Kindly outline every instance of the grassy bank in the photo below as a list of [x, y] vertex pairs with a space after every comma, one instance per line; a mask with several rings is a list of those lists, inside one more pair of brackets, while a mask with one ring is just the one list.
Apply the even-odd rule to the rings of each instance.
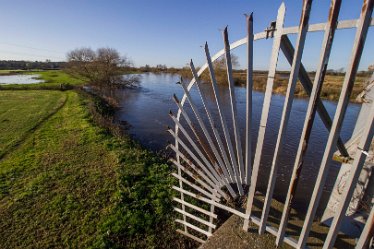
[[[101, 128], [94, 124], [95, 120], [105, 119], [97, 111], [99, 102], [71, 91], [0, 91], [0, 122], [21, 123], [12, 130], [0, 133], [1, 139], [13, 149], [3, 149], [4, 156], [0, 161], [0, 242], [0, 248], [46, 248], [50, 247], [67, 248], [121, 248], [167, 248], [184, 247], [185, 245], [176, 234], [171, 224], [170, 183], [169, 166], [157, 156], [143, 149], [127, 137], [118, 138], [112, 135], [107, 128]], [[34, 119], [24, 116], [39, 108], [41, 109]], [[18, 133], [23, 134], [16, 139], [17, 146], [12, 146], [14, 139], [9, 137]], [[7, 111], [10, 106], [18, 106], [17, 111]]]
[[59, 90], [64, 89], [66, 90], [71, 89], [75, 86], [83, 85], [86, 81], [80, 78], [76, 78], [66, 73], [62, 70], [47, 70], [45, 71], [17, 71], [16, 75], [17, 74], [30, 74], [35, 75], [36, 78], [44, 81], [43, 83], [31, 84], [18, 84], [0, 85], [0, 90], [32, 90], [30, 89], [37, 90]]
[[[321, 98], [331, 100], [337, 101], [339, 98], [344, 78], [344, 73], [327, 73], [324, 80], [324, 84], [321, 93]], [[277, 72], [275, 76], [273, 91], [276, 94], [286, 94], [289, 78], [289, 72]], [[356, 97], [364, 90], [366, 81], [372, 75], [366, 72], [357, 74], [350, 100], [355, 101]], [[268, 72], [264, 71], [255, 71], [253, 75], [253, 90], [265, 92], [267, 82]], [[245, 86], [246, 84], [246, 72], [243, 70], [236, 70], [233, 74], [233, 78], [236, 85]], [[227, 84], [227, 76], [226, 71], [216, 71], [216, 79], [219, 84]], [[295, 90], [295, 96], [302, 97], [309, 97], [298, 80]], [[178, 70], [170, 71], [170, 73], [177, 73], [186, 78], [191, 78], [191, 70], [183, 69]], [[210, 76], [206, 70], [201, 76], [201, 79], [207, 82], [210, 82]], [[315, 73], [309, 73], [309, 76], [313, 83]]]

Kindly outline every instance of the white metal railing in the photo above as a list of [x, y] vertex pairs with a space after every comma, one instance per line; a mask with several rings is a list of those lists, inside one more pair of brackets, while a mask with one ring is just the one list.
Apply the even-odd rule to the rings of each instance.
[[[224, 48], [211, 57], [207, 42], [205, 46], [206, 63], [197, 72], [191, 59], [190, 66], [193, 79], [187, 84], [180, 80], [184, 93], [181, 100], [174, 96], [178, 109], [177, 115], [169, 114], [175, 124], [175, 130], [168, 128], [176, 143], [169, 146], [176, 153], [176, 159], [169, 160], [176, 166], [177, 170], [173, 175], [180, 184], [172, 188], [180, 193], [180, 198], [173, 199], [181, 207], [174, 210], [183, 218], [175, 220], [185, 228], [177, 231], [202, 243], [211, 235], [216, 226], [214, 222], [217, 217], [215, 208], [219, 208], [244, 218], [243, 230], [247, 230], [250, 221], [259, 226], [259, 233], [269, 232], [276, 237], [276, 246], [284, 242], [296, 248], [305, 248], [329, 169], [336, 145], [342, 156], [350, 157], [340, 136], [340, 131], [347, 107], [369, 28], [374, 25], [372, 15], [374, 0], [364, 0], [359, 20], [338, 21], [341, 0], [332, 0], [327, 23], [309, 24], [309, 18], [312, 7], [312, 0], [304, 0], [300, 24], [296, 27], [283, 27], [286, 12], [284, 2], [280, 6], [275, 24], [264, 32], [253, 34], [253, 15], [247, 16], [247, 36], [230, 44], [227, 28], [223, 31]], [[285, 141], [285, 133], [289, 120], [297, 80], [299, 80], [309, 97], [307, 112], [298, 148], [279, 228], [269, 225], [268, 220], [279, 164], [279, 154]], [[329, 136], [303, 226], [298, 241], [287, 235], [286, 231], [292, 202], [296, 191], [316, 112], [329, 131]], [[280, 50], [291, 65], [291, 70], [284, 104], [263, 207], [261, 211], [261, 217], [254, 216], [252, 211], [268, 119], [277, 64]], [[319, 96], [324, 80], [336, 29], [356, 28], [356, 33], [351, 55], [334, 117], [332, 120]], [[267, 38], [271, 34], [273, 42], [263, 106], [253, 164], [251, 143], [253, 138], [251, 132], [252, 126], [253, 48], [253, 41]], [[372, 104], [358, 148], [363, 153], [356, 153], [352, 163], [352, 169], [338, 208], [324, 243], [324, 249], [333, 247], [344, 215], [353, 193], [373, 138], [374, 103]], [[242, 148], [241, 137], [237, 122], [236, 98], [232, 73], [231, 50], [247, 44], [246, 132], [244, 149]], [[302, 63], [302, 56], [307, 32], [324, 32], [320, 56], [314, 81], [312, 82]], [[229, 132], [228, 124], [222, 111], [221, 97], [217, 85], [213, 64], [221, 56], [225, 57], [228, 82], [230, 112], [234, 136]], [[202, 90], [199, 78], [207, 68], [209, 73], [219, 120], [217, 124], [207, 103], [207, 99]], [[361, 248], [368, 244], [368, 239], [373, 236], [373, 210], [372, 210], [356, 247]], [[204, 110], [200, 111], [197, 104], [189, 93], [194, 84], [199, 92]], [[246, 206], [245, 210], [230, 205], [230, 201], [246, 196]], [[198, 124], [194, 124], [190, 115], [183, 107], [187, 101]], [[297, 40], [294, 47], [288, 38], [287, 34], [297, 34]], [[220, 203], [222, 198], [226, 200], [225, 204]], [[209, 121], [206, 125], [204, 117]], [[182, 124], [182, 119], [187, 125]]]

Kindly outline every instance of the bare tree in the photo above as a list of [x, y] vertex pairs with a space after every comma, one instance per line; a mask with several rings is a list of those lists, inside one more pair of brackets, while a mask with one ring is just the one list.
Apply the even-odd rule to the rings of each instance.
[[[214, 63], [214, 67], [215, 71], [221, 71], [226, 70], [226, 60], [223, 55], [221, 57], [217, 59]], [[238, 56], [234, 55], [236, 54], [231, 54], [231, 61], [233, 69], [235, 69], [239, 67], [240, 65], [239, 66]]]
[[131, 65], [131, 63], [129, 59], [123, 56], [121, 56], [117, 50], [112, 48], [100, 48], [95, 51], [89, 48], [80, 48], [70, 51], [67, 55], [68, 62], [66, 68], [67, 72], [77, 77], [84, 77], [94, 85], [111, 87], [116, 86], [123, 86], [135, 83], [132, 80], [124, 79], [123, 75]]

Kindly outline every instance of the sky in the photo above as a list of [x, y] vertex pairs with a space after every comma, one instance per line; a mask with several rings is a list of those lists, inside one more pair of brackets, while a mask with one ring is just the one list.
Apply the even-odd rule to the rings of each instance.
[[[66, 53], [74, 48], [87, 47], [94, 49], [101, 47], [112, 47], [132, 60], [135, 66], [164, 64], [168, 66], [183, 67], [192, 59], [197, 67], [206, 62], [202, 45], [207, 41], [212, 55], [223, 48], [222, 29], [228, 25], [230, 43], [245, 37], [246, 27], [244, 13], [254, 13], [254, 33], [263, 31], [276, 17], [281, 0], [264, 0], [260, 1], [248, 0], [219, 0], [213, 1], [199, 0], [147, 0], [106, 0], [0, 0], [0, 60], [44, 60], [61, 61], [66, 60]], [[352, 48], [355, 29], [337, 31], [328, 68], [339, 69], [347, 67]], [[323, 32], [308, 33], [302, 61], [308, 70], [315, 70], [318, 61]], [[271, 39], [254, 42], [254, 64], [256, 69], [267, 69], [270, 59]], [[298, 25], [302, 6], [302, 0], [284, 0], [286, 7], [285, 27]], [[343, 0], [339, 20], [356, 19], [360, 16], [362, 0]], [[312, 6], [310, 23], [318, 23], [327, 21], [330, 0], [315, 0]], [[374, 64], [374, 29], [370, 28], [360, 66], [360, 70], [367, 69], [368, 65]], [[239, 57], [240, 68], [246, 68], [245, 49], [244, 46], [232, 52]], [[279, 61], [279, 69], [286, 70], [290, 68], [281, 53]], [[290, 40], [295, 43], [296, 35], [291, 35]]]

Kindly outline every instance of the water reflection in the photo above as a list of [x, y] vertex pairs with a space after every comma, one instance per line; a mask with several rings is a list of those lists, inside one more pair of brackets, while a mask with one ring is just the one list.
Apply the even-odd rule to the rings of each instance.
[[[169, 109], [176, 113], [177, 109], [171, 97], [174, 93], [181, 99], [183, 91], [180, 85], [176, 84], [179, 80], [179, 75], [163, 74], [149, 74], [139, 74], [140, 84], [138, 88], [126, 89], [119, 89], [114, 94], [116, 99], [120, 102], [121, 108], [116, 114], [116, 120], [126, 120], [131, 126], [128, 132], [145, 147], [156, 151], [164, 149], [168, 141], [173, 141], [172, 137], [165, 131], [167, 125], [174, 127], [172, 122], [168, 116]], [[293, 105], [286, 134], [286, 142], [280, 155], [280, 165], [275, 194], [279, 198], [283, 198], [287, 190], [298, 144], [301, 134], [307, 106], [307, 99], [295, 99]], [[306, 155], [302, 174], [297, 199], [305, 204], [311, 193], [326, 144], [328, 133], [320, 118], [316, 115], [309, 146]], [[261, 162], [260, 177], [264, 180], [259, 182], [259, 189], [266, 188], [267, 181], [276, 142], [284, 100], [284, 95], [273, 95], [268, 122], [268, 127], [265, 137], [264, 149]], [[244, 145], [245, 123], [245, 99], [246, 89], [242, 87], [234, 87], [237, 101], [238, 121], [243, 146]], [[361, 106], [357, 104], [350, 104], [347, 111], [341, 134], [343, 140], [347, 141], [350, 137]], [[260, 119], [264, 94], [260, 92], [253, 92], [253, 137], [256, 138]], [[223, 106], [224, 115], [232, 135], [232, 123], [229, 105], [229, 95], [226, 86], [219, 85], [219, 92]], [[220, 123], [213, 92], [210, 84], [204, 83], [202, 87], [215, 120], [218, 125]], [[194, 86], [191, 90], [192, 97], [203, 114], [204, 110], [197, 90]], [[323, 101], [330, 115], [333, 116], [336, 108], [336, 103], [331, 101]], [[329, 176], [332, 180], [336, 176], [339, 165], [334, 162]], [[197, 124], [187, 103], [185, 107], [193, 121]], [[326, 190], [330, 189], [335, 181], [327, 181]], [[256, 139], [252, 143], [253, 152], [255, 149]]]
[[0, 76], [0, 84], [32, 84], [45, 82], [42, 80], [37, 78], [40, 76], [35, 74], [33, 75], [6, 75]]

